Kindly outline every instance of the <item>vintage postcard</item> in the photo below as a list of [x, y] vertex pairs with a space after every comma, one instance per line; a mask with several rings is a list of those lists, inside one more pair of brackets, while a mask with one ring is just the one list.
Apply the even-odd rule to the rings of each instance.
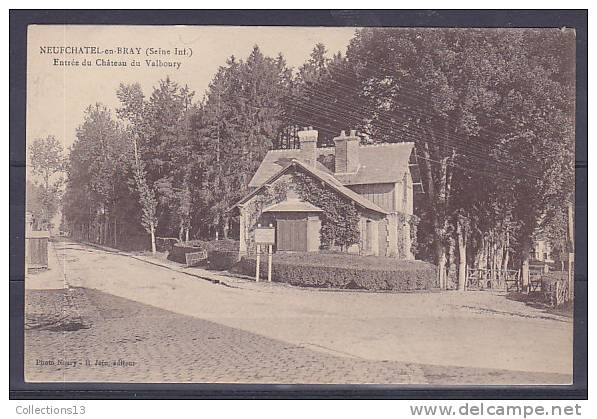
[[27, 120], [26, 248], [24, 373], [26, 382], [211, 383], [290, 384], [494, 385], [571, 384], [573, 374], [575, 89], [575, 30], [563, 28], [525, 29], [213, 26], [29, 25], [27, 43]]

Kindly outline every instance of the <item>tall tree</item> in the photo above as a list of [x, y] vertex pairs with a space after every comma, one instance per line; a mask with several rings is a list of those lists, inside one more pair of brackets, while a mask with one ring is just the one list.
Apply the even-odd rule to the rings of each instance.
[[318, 142], [320, 146], [333, 145], [333, 138], [339, 134], [341, 130], [362, 129], [366, 119], [360, 107], [361, 87], [346, 59], [338, 52], [330, 58], [327, 50], [321, 42], [314, 46], [309, 58], [299, 69], [291, 84], [292, 88], [291, 96], [286, 102], [285, 110], [287, 119], [298, 127], [311, 126], [320, 132]]
[[138, 198], [141, 210], [140, 222], [145, 230], [150, 236], [152, 254], [156, 252], [156, 230], [158, 223], [157, 214], [157, 202], [153, 185], [148, 184], [143, 152], [147, 147], [147, 138], [151, 132], [151, 128], [146, 110], [144, 96], [140, 84], [136, 83], [130, 85], [121, 84], [117, 92], [117, 96], [122, 106], [115, 111], [122, 121], [129, 123], [129, 130], [133, 148], [133, 158], [131, 162], [133, 169], [133, 186]]
[[230, 224], [227, 209], [246, 193], [249, 181], [268, 150], [282, 125], [283, 103], [289, 92], [290, 73], [281, 55], [276, 58], [265, 57], [256, 45], [245, 62], [232, 57], [227, 62], [226, 66], [220, 68], [208, 90], [203, 107], [204, 116], [202, 133], [204, 139], [210, 139], [215, 148], [215, 158], [206, 174], [205, 195], [212, 202], [208, 223], [216, 230], [227, 236]]
[[35, 178], [35, 183], [38, 188], [38, 198], [41, 206], [40, 211], [41, 220], [38, 222], [42, 228], [50, 228], [52, 224], [52, 219], [57, 212], [60, 204], [61, 194], [61, 190], [63, 183], [62, 175], [65, 163], [64, 152], [62, 145], [54, 136], [50, 135], [45, 138], [41, 138], [35, 139], [29, 147], [29, 160], [32, 173]]
[[[26, 184], [26, 211], [32, 214], [34, 220], [43, 220], [43, 207], [41, 203], [41, 198], [40, 187], [33, 182], [27, 179]], [[34, 227], [37, 228], [37, 226]]]
[[187, 87], [181, 87], [169, 78], [161, 80], [148, 99], [145, 98], [139, 85], [121, 85], [117, 93], [121, 106], [117, 111], [120, 118], [128, 122], [132, 135], [135, 151], [134, 166], [134, 178], [142, 210], [143, 223], [151, 237], [152, 249], [155, 250], [155, 238], [158, 233], [167, 236], [178, 234], [179, 238], [188, 238], [191, 218], [191, 197], [190, 166], [193, 157], [192, 148], [192, 139], [189, 135], [189, 115], [195, 111], [192, 101], [194, 93]]

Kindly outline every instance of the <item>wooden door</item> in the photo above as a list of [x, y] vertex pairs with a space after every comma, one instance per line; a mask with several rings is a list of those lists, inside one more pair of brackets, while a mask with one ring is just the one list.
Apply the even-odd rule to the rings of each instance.
[[296, 251], [307, 252], [307, 220], [279, 220], [277, 222], [277, 232], [276, 247], [278, 251]]

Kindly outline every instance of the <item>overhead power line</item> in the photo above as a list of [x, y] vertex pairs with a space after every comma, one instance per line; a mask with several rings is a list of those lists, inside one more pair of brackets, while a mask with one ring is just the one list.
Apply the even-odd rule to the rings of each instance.
[[[488, 145], [489, 149], [484, 149], [481, 144], [469, 141], [461, 136], [456, 136], [453, 134], [447, 134], [439, 132], [434, 134], [447, 142], [455, 141], [464, 145], [467, 148], [460, 153], [470, 153], [470, 148], [475, 149], [486, 157], [491, 145]], [[398, 119], [404, 122], [412, 122], [400, 115], [396, 112], [392, 113], [383, 110], [378, 107], [361, 103], [357, 106], [367, 109], [373, 114], [384, 115], [392, 119]], [[424, 115], [424, 117], [435, 119], [443, 119], [442, 123], [448, 123], [445, 117], [440, 116], [418, 110], [419, 116]], [[350, 104], [340, 98], [328, 95], [328, 97], [336, 103], [344, 104], [345, 106], [349, 106], [351, 110], [356, 109], [355, 104]], [[362, 93], [353, 86], [349, 88], [345, 86], [344, 91], [351, 95], [359, 95]], [[305, 89], [311, 93], [318, 96], [325, 95], [322, 91], [306, 86]], [[535, 177], [539, 178], [539, 176], [535, 176], [531, 174], [531, 170], [522, 162], [516, 162], [512, 161], [509, 163], [521, 165], [528, 173]], [[402, 110], [405, 114], [413, 116], [418, 116], [410, 110]], [[320, 86], [324, 88], [329, 86], [326, 81], [320, 81]], [[424, 137], [429, 137], [429, 133], [418, 130]], [[496, 147], [500, 140], [494, 137]], [[383, 121], [379, 121], [375, 124], [383, 124]], [[488, 134], [482, 138], [491, 138]], [[409, 129], [417, 130], [416, 126]], [[427, 138], [427, 141], [432, 141], [432, 138]], [[499, 164], [507, 164], [503, 162], [496, 162]], [[331, 81], [332, 85], [336, 82]], [[366, 99], [361, 97], [362, 101]], [[454, 146], [457, 144], [451, 144]]]
[[[322, 87], [329, 87], [328, 80], [314, 83], [310, 86], [301, 87], [313, 95], [327, 97], [343, 112], [350, 114], [355, 114], [355, 107], [363, 107], [374, 115], [380, 115], [384, 116], [407, 123], [411, 121], [394, 113], [390, 114], [388, 112], [371, 105], [363, 104], [356, 105], [337, 97], [333, 97], [315, 88], [317, 84]], [[439, 133], [435, 135], [446, 142], [442, 143], [435, 142], [435, 146], [457, 149], [460, 154], [482, 159], [486, 162], [489, 156], [490, 149], [482, 148], [479, 144], [469, 141], [461, 137]], [[387, 130], [401, 132], [406, 135], [405, 128], [422, 136], [429, 143], [434, 143], [434, 141], [429, 134], [416, 127], [411, 126], [407, 128], [390, 121], [375, 121], [376, 128], [383, 127]], [[532, 174], [530, 170], [521, 164], [527, 170], [523, 172], [519, 169], [508, 166], [506, 163], [493, 159], [492, 163], [502, 166], [504, 170], [512, 171], [521, 176], [541, 177]], [[350, 94], [362, 97], [362, 92], [357, 89], [353, 86], [341, 85], [339, 89]], [[435, 115], [419, 111], [418, 116], [426, 116], [437, 119], [442, 118]], [[357, 122], [362, 125], [366, 118], [363, 115]], [[304, 103], [299, 103], [298, 106], [304, 106], [310, 106]], [[313, 109], [313, 111], [322, 112], [322, 109]], [[332, 80], [331, 84], [338, 83]], [[339, 119], [337, 114], [334, 119]]]
[[[296, 105], [305, 110], [316, 115], [323, 115], [332, 120], [341, 121], [349, 126], [353, 126], [359, 122], [342, 113], [330, 109], [326, 109], [301, 103]], [[391, 135], [399, 132], [402, 137], [414, 142], [419, 142], [420, 138], [402, 127], [396, 126], [389, 128], [380, 128], [386, 135]], [[529, 176], [527, 173], [513, 170], [509, 167], [498, 168], [497, 166], [495, 171], [484, 170], [493, 175], [499, 175], [510, 174], [514, 177]], [[467, 154], [462, 157], [476, 159], [481, 164], [485, 166], [493, 166], [496, 162], [492, 160], [488, 160], [487, 156], [471, 153]], [[448, 144], [440, 143], [440, 146], [445, 146], [449, 149], [460, 149]], [[313, 125], [313, 121], [303, 120], [303, 125]], [[337, 135], [337, 132], [332, 132], [333, 135]], [[287, 120], [292, 118], [287, 116]], [[419, 157], [424, 158], [424, 156]]]
[[[512, 180], [512, 177], [508, 176], [501, 172], [497, 171], [492, 171], [469, 167], [464, 167], [449, 161], [443, 162], [426, 157], [417, 152], [416, 157], [434, 164], [445, 164], [450, 167], [459, 169], [466, 172], [470, 172], [482, 174], [486, 176], [508, 181]], [[299, 125], [306, 126], [313, 122], [304, 119], [283, 115], [282, 118], [290, 122], [298, 122]], [[337, 134], [335, 128], [329, 125], [323, 124], [317, 128], [323, 128], [327, 132], [333, 134]]]

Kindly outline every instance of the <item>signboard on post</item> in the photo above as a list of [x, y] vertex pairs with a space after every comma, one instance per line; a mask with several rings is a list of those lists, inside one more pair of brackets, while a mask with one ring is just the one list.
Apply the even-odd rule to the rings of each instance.
[[259, 227], [255, 229], [255, 243], [261, 245], [273, 245], [275, 242], [275, 228], [272, 226], [268, 227]]
[[272, 247], [275, 242], [275, 229], [271, 223], [269, 227], [262, 227], [259, 223], [258, 226], [255, 230], [255, 242], [257, 246], [256, 267], [256, 282], [259, 282], [260, 270], [260, 260], [261, 246], [263, 245], [268, 247], [268, 282], [271, 282], [272, 260]]

